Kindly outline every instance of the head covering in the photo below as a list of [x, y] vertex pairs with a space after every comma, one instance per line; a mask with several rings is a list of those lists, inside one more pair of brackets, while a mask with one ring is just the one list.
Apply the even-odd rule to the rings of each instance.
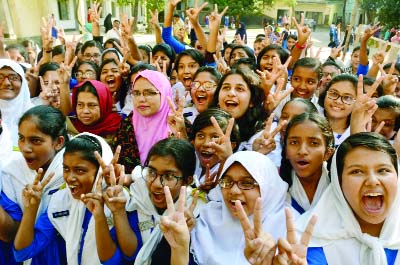
[[111, 30], [113, 27], [111, 20], [112, 22], [112, 14], [110, 13], [105, 17], [104, 22], [105, 31], [107, 34], [107, 31]]
[[318, 218], [309, 247], [323, 247], [328, 264], [361, 264], [366, 265], [383, 264], [387, 264], [384, 248], [396, 249], [400, 249], [400, 210], [398, 206], [400, 205], [400, 185], [398, 184], [396, 197], [394, 201], [391, 209], [384, 223], [379, 237], [374, 237], [362, 232], [359, 224], [345, 198], [339, 182], [336, 161], [337, 152], [336, 151], [332, 161], [331, 172], [331, 183], [313, 210], [307, 212], [296, 221], [296, 228], [298, 232], [303, 233], [308, 222], [312, 215], [316, 214]]
[[120, 62], [123, 60], [123, 57], [119, 51], [115, 48], [107, 48], [109, 49], [105, 49], [102, 53], [102, 57], [101, 57], [104, 62], [103, 57], [105, 56], [103, 55], [109, 52], [112, 52], [116, 54]]
[[[78, 254], [80, 249], [80, 245], [82, 233], [82, 226], [86, 209], [85, 205], [81, 200], [77, 200], [73, 198], [68, 187], [54, 194], [50, 202], [48, 209], [48, 216], [50, 221], [65, 240], [68, 264], [74, 265], [78, 265]], [[90, 265], [96, 265], [100, 264], [98, 256], [92, 253], [97, 253], [96, 242], [94, 218], [91, 217], [84, 240], [81, 264]], [[74, 138], [84, 135], [88, 135], [95, 138], [100, 142], [102, 151], [101, 156], [105, 163], [109, 164], [113, 156], [111, 148], [103, 138], [93, 134], [84, 132], [78, 135]], [[57, 218], [53, 216], [53, 213], [67, 210], [70, 212], [68, 218]], [[100, 166], [92, 187], [92, 192], [95, 192], [96, 185], [100, 175], [102, 174], [102, 169]], [[112, 218], [110, 210], [104, 204], [104, 209], [107, 220], [108, 219]]]
[[235, 35], [239, 34], [242, 40], [246, 43], [247, 43], [247, 39], [246, 26], [244, 22], [240, 22], [241, 27], [237, 28], [236, 34]]
[[169, 80], [161, 72], [150, 70], [145, 70], [138, 73], [134, 79], [133, 84], [141, 77], [147, 79], [160, 93], [160, 107], [157, 113], [149, 117], [145, 117], [140, 115], [134, 107], [133, 112], [132, 122], [139, 151], [141, 163], [143, 165], [147, 157], [147, 155], [152, 146], [157, 142], [168, 137], [169, 128], [167, 120], [170, 109], [167, 101], [167, 97], [172, 98], [172, 89]]
[[114, 134], [119, 127], [121, 120], [121, 116], [115, 112], [112, 111], [113, 103], [112, 97], [111, 93], [106, 85], [99, 81], [95, 80], [88, 80], [77, 85], [73, 90], [72, 95], [72, 100], [73, 108], [76, 112], [77, 100], [77, 90], [81, 87], [90, 83], [92, 87], [96, 90], [98, 97], [100, 109], [100, 120], [96, 124], [92, 125], [86, 125], [82, 123], [79, 119], [73, 119], [72, 122], [75, 128], [80, 132], [89, 132], [101, 136], [105, 136], [110, 134]]
[[2, 113], [2, 121], [8, 128], [12, 137], [14, 146], [17, 146], [18, 142], [18, 124], [19, 120], [23, 113], [29, 109], [33, 106], [30, 100], [30, 92], [27, 81], [23, 70], [21, 66], [17, 63], [11, 60], [7, 59], [0, 59], [0, 70], [4, 67], [9, 67], [14, 71], [20, 76], [22, 81], [21, 86], [19, 93], [15, 98], [10, 100], [6, 100], [0, 99], [0, 109]]
[[[239, 264], [248, 264], [243, 252], [245, 245], [245, 237], [239, 220], [231, 215], [230, 211], [224, 202], [209, 201], [201, 212], [194, 229], [191, 234], [191, 251], [194, 255], [195, 260], [199, 264], [228, 264], [232, 265]], [[249, 172], [259, 185], [262, 202], [262, 223], [263, 231], [272, 235], [275, 240], [285, 235], [286, 231], [284, 209], [287, 190], [287, 184], [280, 177], [275, 166], [269, 158], [257, 152], [251, 151], [240, 151], [230, 156], [225, 163], [221, 175], [225, 173], [233, 163], [238, 162]], [[252, 222], [253, 216], [249, 216], [250, 222]]]

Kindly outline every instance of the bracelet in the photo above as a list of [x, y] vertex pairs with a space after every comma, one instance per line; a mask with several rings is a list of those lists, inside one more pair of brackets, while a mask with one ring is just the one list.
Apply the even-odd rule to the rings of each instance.
[[46, 50], [45, 53], [52, 53], [52, 50]]
[[295, 44], [295, 47], [301, 50], [302, 50], [306, 48], [306, 44], [300, 45], [297, 41]]

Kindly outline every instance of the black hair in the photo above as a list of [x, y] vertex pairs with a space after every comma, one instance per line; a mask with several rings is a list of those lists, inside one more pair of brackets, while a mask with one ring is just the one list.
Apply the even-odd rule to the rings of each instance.
[[78, 56], [79, 52], [80, 52], [83, 45], [83, 43], [79, 42], [76, 47], [74, 52], [75, 56]]
[[294, 64], [292, 73], [294, 74], [296, 68], [301, 67], [311, 69], [317, 74], [318, 80], [320, 79], [320, 66], [321, 64], [318, 59], [314, 58], [305, 57], [300, 59]]
[[188, 56], [190, 57], [199, 64], [200, 68], [201, 66], [205, 66], [205, 58], [203, 54], [199, 51], [195, 49], [187, 49], [178, 54], [175, 61], [175, 70], [178, 72], [179, 63], [182, 57], [184, 56]]
[[[105, 50], [104, 50], [101, 56], [101, 62], [105, 61], [104, 60], [105, 55], [109, 53], [114, 53], [117, 57], [119, 60], [121, 56], [122, 58], [122, 56], [119, 51], [115, 48], [109, 48]], [[102, 68], [100, 65], [100, 69]]]
[[[366, 85], [371, 86], [373, 85], [376, 80], [372, 77], [368, 76], [364, 76], [363, 79], [364, 91]], [[378, 98], [384, 95], [383, 88], [383, 87], [382, 83], [379, 83], [379, 84], [376, 89], [376, 90], [378, 97]]]
[[[228, 113], [218, 108], [210, 107], [205, 111], [199, 114], [195, 119], [192, 126], [191, 131], [189, 138], [190, 141], [194, 141], [196, 136], [197, 132], [208, 126], [214, 126], [209, 118], [214, 117], [219, 125], [224, 132], [228, 126], [229, 120], [232, 116]], [[239, 146], [241, 141], [240, 136], [239, 126], [235, 123], [233, 127], [231, 132], [230, 139], [231, 143], [236, 143], [236, 150]]]
[[259, 43], [264, 41], [265, 37], [265, 35], [263, 34], [258, 34], [256, 37], [256, 38], [253, 43], [254, 44], [255, 43]]
[[330, 148], [334, 149], [334, 137], [333, 132], [326, 118], [322, 116], [317, 113], [308, 113], [306, 112], [296, 116], [288, 123], [282, 146], [282, 157], [280, 171], [280, 175], [283, 180], [289, 184], [289, 188], [292, 184], [291, 172], [293, 168], [289, 160], [286, 156], [287, 139], [290, 131], [294, 126], [305, 122], [310, 121], [316, 124], [320, 129], [324, 139], [327, 151]]
[[384, 95], [386, 96], [382, 96], [377, 99], [376, 103], [380, 109], [388, 109], [393, 111], [396, 115], [394, 129], [392, 130], [397, 131], [398, 131], [400, 127], [400, 99], [394, 96], [390, 95]]
[[246, 67], [250, 68], [248, 69], [255, 72], [256, 70], [256, 63], [253, 59], [253, 58], [248, 57], [250, 58], [241, 58], [238, 60], [232, 65], [231, 66], [232, 69], [236, 68], [240, 68], [248, 66]]
[[143, 50], [146, 54], [149, 59], [150, 62], [150, 54], [152, 51], [152, 47], [149, 45], [145, 44], [143, 45], [139, 45], [138, 48], [139, 50]]
[[[383, 67], [384, 70], [389, 69], [392, 65], [392, 63], [386, 63]], [[400, 72], [400, 63], [396, 63], [395, 65], [395, 69]]]
[[82, 55], [83, 55], [86, 49], [90, 47], [97, 47], [99, 49], [100, 55], [103, 51], [103, 46], [98, 42], [94, 40], [89, 40], [85, 42], [81, 48], [81, 51]]
[[66, 125], [66, 118], [64, 114], [59, 110], [51, 106], [45, 105], [39, 105], [31, 108], [23, 114], [19, 121], [18, 126], [20, 126], [23, 121], [30, 119], [34, 121], [37, 127], [42, 133], [47, 135], [51, 137], [54, 142], [58, 137], [63, 136], [64, 138], [64, 143], [68, 142], [68, 135]]
[[298, 37], [297, 39], [297, 35], [291, 34], [289, 34], [286, 39], [290, 39], [289, 38], [293, 39], [297, 41]]
[[96, 79], [99, 75], [99, 66], [95, 63], [91, 61], [79, 61], [75, 64], [74, 69], [74, 71], [72, 72], [76, 73], [81, 65], [87, 64], [91, 66], [91, 68], [95, 71]]
[[275, 50], [278, 54], [281, 62], [283, 64], [285, 64], [290, 55], [288, 51], [280, 46], [275, 44], [270, 44], [262, 49], [258, 55], [257, 58], [257, 69], [260, 69], [260, 64], [261, 60], [265, 53], [266, 53], [271, 50]]
[[236, 120], [237, 124], [239, 125], [241, 140], [242, 141], [248, 140], [251, 136], [253, 136], [258, 129], [261, 129], [263, 121], [267, 118], [267, 114], [263, 106], [263, 103], [265, 99], [265, 95], [263, 91], [259, 86], [260, 84], [260, 80], [258, 76], [254, 73], [248, 70], [244, 69], [237, 69], [239, 68], [231, 70], [222, 77], [214, 94], [213, 102], [212, 106], [218, 106], [219, 102], [219, 94], [222, 86], [226, 78], [231, 75], [236, 74], [240, 75], [249, 87], [249, 89], [251, 94], [250, 103], [254, 106], [250, 107], [249, 105], [243, 116]]
[[340, 71], [340, 73], [343, 73], [343, 71], [341, 67], [335, 62], [331, 60], [328, 60], [324, 62], [321, 66], [321, 71], [320, 71], [322, 75], [322, 69], [327, 66], [332, 66], [336, 68], [336, 69]]
[[176, 56], [176, 54], [174, 50], [170, 45], [163, 43], [162, 43], [154, 46], [152, 50], [152, 55], [154, 56], [157, 52], [161, 51], [162, 52], [170, 59], [170, 63], [167, 70], [167, 74], [168, 76], [171, 74], [172, 70], [172, 66], [175, 60]]
[[221, 73], [216, 70], [216, 68], [209, 66], [205, 66], [198, 68], [193, 77], [193, 81], [195, 79], [198, 74], [202, 72], [206, 72], [210, 74], [212, 79], [218, 84], [218, 83], [222, 77]]
[[65, 149], [64, 156], [64, 158], [66, 154], [73, 153], [80, 153], [83, 159], [84, 160], [88, 161], [93, 164], [99, 169], [100, 165], [94, 154], [95, 150], [96, 151], [100, 154], [101, 157], [102, 153], [102, 149], [100, 141], [95, 137], [94, 137], [90, 135], [84, 134], [76, 137], [72, 139], [65, 145]]
[[[186, 140], [171, 137], [159, 141], [153, 145], [149, 152], [145, 163], [146, 167], [153, 156], [165, 157], [170, 156], [174, 158], [176, 166], [182, 173], [184, 182], [187, 182], [189, 177], [194, 175], [196, 160], [194, 147]], [[190, 184], [189, 182], [185, 184]]]
[[118, 62], [116, 62], [114, 58], [110, 58], [108, 59], [107, 59], [103, 61], [102, 62], [99, 68], [98, 77], [97, 75], [97, 80], [100, 80], [101, 72], [104, 66], [110, 63], [112, 63], [116, 65], [117, 67], [119, 66]]
[[[256, 58], [254, 54], [254, 51], [249, 47], [245, 45], [236, 45], [236, 46], [232, 48], [229, 58], [229, 61], [230, 59], [231, 60], [233, 52], [238, 49], [241, 49], [245, 51], [246, 55], [254, 61], [255, 64], [256, 62]], [[230, 65], [230, 61], [229, 62]]]
[[316, 106], [309, 100], [302, 98], [298, 97], [296, 98], [292, 98], [290, 101], [286, 102], [282, 109], [282, 112], [286, 105], [287, 105], [291, 103], [302, 103], [306, 108], [305, 112], [310, 113], [318, 113], [318, 110]]
[[353, 86], [355, 90], [355, 92], [357, 91], [357, 87], [358, 81], [357, 77], [353, 75], [344, 73], [346, 74], [341, 74], [334, 77], [328, 84], [325, 91], [319, 96], [318, 103], [321, 107], [324, 107], [324, 102], [328, 91], [333, 84], [340, 82], [350, 82]]
[[[357, 46], [353, 48], [352, 53], [353, 55], [356, 51], [360, 50], [361, 47], [359, 46]], [[368, 56], [370, 51], [369, 49], [368, 46], [366, 49], [367, 53]]]
[[117, 47], [114, 43], [115, 42], [119, 45], [121, 46], [121, 43], [119, 39], [115, 38], [109, 38], [111, 39], [107, 39], [103, 44], [103, 46], [104, 50], [107, 44], [111, 44], [113, 47], [114, 48], [118, 50], [118, 52], [122, 52], [120, 51], [119, 51]]
[[65, 45], [56, 45], [58, 46], [54, 46], [52, 50], [52, 57], [53, 57], [57, 55], [61, 55], [59, 54], [65, 55], [65, 51], [66, 53], [64, 46]]
[[[346, 155], [351, 151], [358, 147], [362, 147], [368, 149], [376, 151], [380, 151], [385, 153], [389, 155], [392, 163], [398, 175], [398, 163], [396, 151], [390, 143], [381, 135], [377, 133], [369, 132], [362, 132], [351, 135], [343, 141], [343, 143], [338, 147], [336, 155], [336, 161], [337, 173], [340, 185], [342, 184], [342, 177]], [[369, 160], [367, 158], [366, 162]]]
[[41, 64], [39, 70], [39, 76], [44, 76], [47, 71], [56, 71], [61, 67], [56, 63], [52, 62], [48, 62], [48, 63]]
[[[93, 94], [99, 101], [99, 97], [95, 87], [94, 87], [90, 81], [85, 81], [82, 85], [76, 88], [75, 99], [76, 104], [77, 102], [77, 101], [79, 93], [84, 92], [89, 92]], [[74, 111], [76, 111], [76, 106], [74, 106]]]

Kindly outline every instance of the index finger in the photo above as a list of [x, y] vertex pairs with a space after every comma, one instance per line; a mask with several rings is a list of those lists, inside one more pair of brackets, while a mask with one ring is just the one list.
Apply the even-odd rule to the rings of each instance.
[[76, 62], [78, 58], [79, 57], [75, 56], [69, 65], [69, 69], [70, 67], [72, 69]]
[[39, 183], [43, 176], [43, 169], [41, 168], [39, 168], [36, 175], [34, 180], [33, 185], [37, 185]]
[[121, 150], [121, 146], [119, 144], [116, 149], [115, 153], [111, 161], [111, 164], [114, 165], [118, 163], [119, 158]]
[[392, 75], [394, 72], [395, 68], [395, 64], [394, 61], [391, 65], [391, 66], [388, 72], [388, 75]]
[[103, 178], [102, 174], [99, 174], [96, 184], [95, 191], [95, 193], [101, 194], [102, 192], [102, 182]]
[[173, 215], [175, 212], [175, 210], [173, 200], [171, 195], [170, 190], [168, 186], [164, 186], [164, 191], [166, 199], [167, 207], [167, 211], [169, 216]]
[[230, 6], [226, 6], [220, 14], [220, 16], [224, 16], [224, 15], [228, 9], [229, 7]]
[[265, 127], [264, 132], [269, 133], [270, 131], [273, 120], [273, 119], [275, 115], [276, 114], [272, 113], [271, 114], [268, 118], [266, 122], [266, 123]]
[[375, 80], [375, 81], [370, 88], [370, 90], [366, 93], [369, 98], [371, 98], [373, 94], [374, 94], [378, 87], [381, 82], [382, 82], [383, 78], [382, 75], [381, 77]]
[[357, 88], [357, 97], [361, 97], [359, 96], [363, 95], [363, 75], [359, 75], [358, 79]]
[[234, 123], [234, 118], [230, 118], [228, 122], [228, 125], [225, 132], [225, 136], [229, 139], [230, 139], [230, 136], [233, 129]]
[[193, 196], [192, 202], [189, 208], [189, 210], [192, 214], [196, 206], [198, 201], [198, 197], [199, 191], [196, 191]]
[[51, 172], [48, 177], [41, 182], [41, 183], [42, 188], [44, 188], [51, 180], [54, 176], [56, 174], [53, 172]]
[[252, 228], [249, 220], [247, 215], [246, 214], [240, 201], [236, 199], [235, 203], [236, 211], [244, 233], [246, 238], [250, 240], [254, 239], [254, 237], [251, 232]]
[[294, 244], [296, 244], [296, 238], [295, 229], [292, 212], [291, 211], [289, 208], [285, 208], [286, 219], [287, 235], [288, 242], [293, 245]]
[[167, 97], [167, 101], [171, 111], [174, 113], [176, 112], [174, 103], [173, 102], [171, 98], [169, 97]]
[[179, 197], [178, 200], [177, 212], [182, 213], [184, 213], [186, 202], [186, 186], [181, 186], [180, 191]]
[[213, 115], [210, 119], [211, 123], [212, 123], [214, 128], [217, 130], [217, 134], [220, 136], [224, 136], [224, 134], [222, 130], [214, 116]]
[[114, 168], [113, 164], [110, 164], [110, 177], [109, 175], [110, 184], [111, 186], [115, 186], [116, 184], [116, 180]]
[[118, 185], [119, 185], [123, 186], [125, 179], [125, 166], [123, 165], [121, 165], [120, 171], [120, 175], [118, 181]]

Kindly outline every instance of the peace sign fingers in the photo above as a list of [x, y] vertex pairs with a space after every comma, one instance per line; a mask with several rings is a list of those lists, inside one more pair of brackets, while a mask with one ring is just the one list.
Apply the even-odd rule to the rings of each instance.
[[118, 163], [121, 150], [121, 146], [119, 145], [118, 145], [114, 154], [113, 159], [112, 157], [111, 163], [112, 165], [116, 165]]
[[289, 208], [285, 208], [286, 219], [287, 235], [287, 239], [290, 244], [293, 245], [297, 243], [295, 229], [293, 216], [291, 211]]
[[240, 201], [236, 199], [235, 203], [236, 213], [241, 224], [246, 240], [246, 241], [255, 239], [257, 237], [256, 236], [253, 229], [248, 217]]

